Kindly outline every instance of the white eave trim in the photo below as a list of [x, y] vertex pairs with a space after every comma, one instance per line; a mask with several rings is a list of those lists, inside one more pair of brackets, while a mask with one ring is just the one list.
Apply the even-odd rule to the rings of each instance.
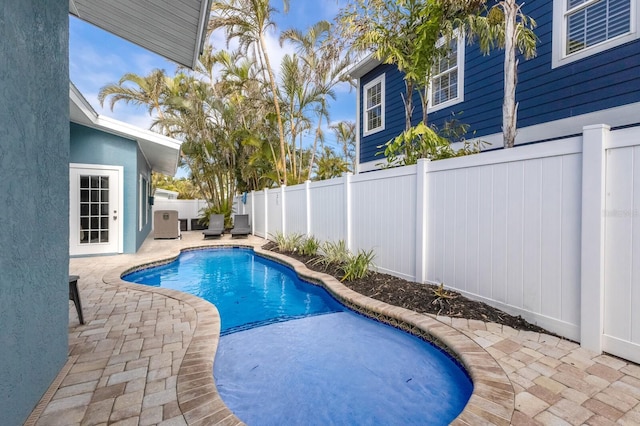
[[192, 69], [196, 69], [196, 67], [199, 61], [199, 58], [203, 51], [206, 38], [207, 28], [210, 16], [209, 15], [211, 8], [211, 4], [212, 0], [202, 0], [201, 5], [200, 16], [198, 26], [197, 39], [195, 45], [195, 49], [193, 59], [193, 64]]
[[179, 150], [181, 145], [181, 142], [175, 139], [147, 130], [105, 116], [98, 116], [95, 122], [96, 126], [111, 133], [121, 136], [134, 139], [137, 141], [142, 140], [154, 143], [163, 146]]
[[[104, 116], [98, 114], [92, 107], [71, 81], [69, 94], [70, 102], [74, 104], [81, 112], [87, 120], [79, 120], [71, 118], [71, 121], [119, 136], [129, 139], [135, 140], [140, 148], [149, 166], [153, 168], [154, 164], [149, 164], [148, 156], [145, 152], [141, 144], [153, 144], [168, 148], [175, 151], [175, 166], [172, 168], [177, 170], [177, 166], [182, 142], [176, 139], [117, 120]], [[170, 172], [170, 170], [157, 170], [166, 173]]]
[[376, 68], [378, 66], [382, 64], [382, 62], [375, 58], [373, 54], [369, 54], [369, 55], [355, 65], [347, 71], [347, 75], [355, 79], [359, 79], [369, 72]]
[[98, 114], [80, 92], [72, 82], [70, 82], [70, 88], [69, 93], [70, 101], [83, 113], [87, 120], [93, 123], [98, 119]]

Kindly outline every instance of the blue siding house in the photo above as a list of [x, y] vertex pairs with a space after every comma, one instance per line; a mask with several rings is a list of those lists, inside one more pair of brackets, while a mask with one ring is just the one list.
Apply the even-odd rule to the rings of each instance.
[[152, 229], [151, 210], [151, 172], [156, 171], [173, 176], [177, 169], [181, 142], [168, 137], [96, 114], [75, 86], [70, 84], [70, 215], [69, 250], [71, 255], [88, 255], [114, 253], [135, 253], [142, 244]]
[[[516, 99], [519, 105], [516, 144], [539, 142], [581, 133], [583, 126], [603, 123], [615, 127], [640, 125], [640, 5], [637, 0], [542, 0], [523, 3], [523, 12], [537, 21], [535, 32], [539, 39], [536, 58], [528, 60], [520, 58]], [[470, 126], [467, 138], [479, 138], [490, 143], [490, 148], [502, 148], [503, 50], [497, 49], [485, 56], [475, 44], [459, 39], [453, 46], [450, 56], [435, 69], [429, 88], [428, 122], [440, 126], [454, 114], [457, 120]], [[357, 172], [376, 169], [384, 160], [378, 147], [404, 131], [404, 108], [401, 96], [405, 90], [403, 76], [394, 65], [382, 64], [371, 56], [358, 63], [349, 73], [358, 82], [357, 103]], [[417, 92], [414, 96], [414, 125], [423, 116]]]

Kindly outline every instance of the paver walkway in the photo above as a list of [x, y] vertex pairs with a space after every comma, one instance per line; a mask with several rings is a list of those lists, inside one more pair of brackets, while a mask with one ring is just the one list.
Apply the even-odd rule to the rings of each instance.
[[[104, 282], [106, 276], [133, 266], [174, 255], [179, 248], [230, 243], [230, 239], [203, 241], [200, 232], [185, 232], [182, 240], [147, 240], [137, 254], [71, 259], [69, 272], [80, 275], [79, 283], [86, 325], [79, 325], [75, 309], [71, 303], [69, 313], [69, 358], [65, 367], [26, 423], [30, 425], [139, 425], [232, 424], [240, 423], [221, 402], [210, 379], [202, 371], [211, 371], [212, 360], [210, 352], [199, 350], [215, 338], [217, 315], [212, 305], [191, 298], [177, 297], [171, 292], [144, 291], [132, 286], [115, 286]], [[539, 424], [560, 425], [598, 425], [617, 424], [640, 425], [640, 366], [611, 356], [592, 353], [571, 342], [544, 334], [519, 331], [493, 323], [438, 317], [439, 321], [466, 335], [495, 359], [511, 383], [513, 393], [493, 391], [497, 400], [502, 395], [511, 395], [510, 409], [491, 407], [491, 398], [476, 400], [496, 414], [465, 418], [460, 424], [509, 423], [519, 425]], [[263, 239], [251, 238], [232, 242], [260, 246]]]

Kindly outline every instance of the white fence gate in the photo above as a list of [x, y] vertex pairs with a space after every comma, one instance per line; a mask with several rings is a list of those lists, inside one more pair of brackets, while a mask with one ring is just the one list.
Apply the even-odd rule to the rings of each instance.
[[640, 308], [640, 260], [640, 128], [611, 131], [604, 125], [584, 127], [583, 136], [434, 162], [421, 161], [416, 165], [250, 193], [242, 211], [252, 215], [254, 233], [263, 237], [279, 232], [312, 235], [321, 240], [345, 240], [350, 250], [373, 249], [376, 254], [375, 262], [379, 270], [417, 282], [443, 283], [469, 297], [486, 302], [598, 351], [603, 350], [640, 363]]
[[604, 325], [603, 350], [637, 361], [640, 353], [640, 136], [637, 131], [627, 130], [617, 132], [616, 139], [610, 140], [605, 156], [605, 207], [603, 212], [605, 221], [604, 254]]

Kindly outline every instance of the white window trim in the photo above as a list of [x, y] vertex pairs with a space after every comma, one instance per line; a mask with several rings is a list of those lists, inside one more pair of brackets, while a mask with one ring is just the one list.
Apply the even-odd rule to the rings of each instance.
[[[455, 36], [457, 40], [457, 56], [458, 78], [457, 96], [433, 107], [431, 100], [432, 98], [432, 81], [429, 81], [428, 96], [429, 102], [427, 108], [427, 113], [435, 112], [439, 110], [447, 108], [464, 101], [464, 82], [465, 60], [465, 39], [463, 34], [456, 32]], [[441, 38], [438, 42], [438, 47], [445, 43], [445, 39]]]
[[552, 68], [556, 68], [587, 57], [639, 38], [639, 34], [637, 28], [640, 21], [640, 8], [637, 1], [633, 0], [630, 1], [630, 32], [613, 38], [570, 54], [565, 54], [567, 24], [564, 16], [567, 4], [567, 0], [554, 0], [553, 7], [553, 29], [552, 38], [553, 42], [552, 49]]
[[139, 178], [139, 231], [142, 231], [144, 227], [148, 222], [148, 207], [147, 205], [149, 199], [145, 200], [145, 193], [148, 187], [145, 183], [146, 177], [140, 173]]
[[[365, 85], [363, 89], [363, 97], [362, 109], [363, 131], [363, 136], [367, 136], [385, 130], [385, 79], [386, 73], [384, 73], [379, 76]], [[367, 128], [368, 122], [366, 114], [367, 96], [367, 90], [371, 87], [380, 83], [381, 85], [381, 124], [379, 127], [369, 130]]]

